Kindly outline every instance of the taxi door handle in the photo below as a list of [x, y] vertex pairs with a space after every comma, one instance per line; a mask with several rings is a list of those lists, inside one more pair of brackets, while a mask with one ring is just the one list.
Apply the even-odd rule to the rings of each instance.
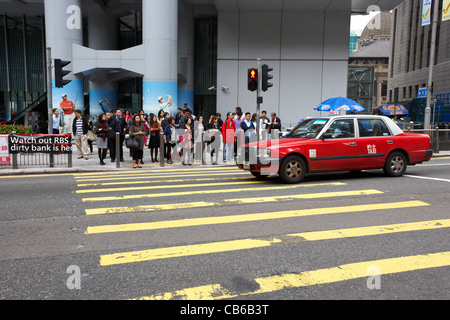
[[358, 144], [355, 142], [350, 142], [349, 145], [351, 146], [355, 146]]
[[393, 140], [387, 140], [387, 144], [393, 144]]

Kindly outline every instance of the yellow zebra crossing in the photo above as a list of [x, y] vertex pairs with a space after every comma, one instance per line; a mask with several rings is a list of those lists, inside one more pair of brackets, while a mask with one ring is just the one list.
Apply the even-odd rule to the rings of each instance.
[[[182, 196], [192, 196], [194, 201], [197, 195], [220, 194], [225, 198], [219, 200], [163, 203], [140, 204], [131, 206], [116, 206], [85, 209], [86, 216], [108, 216], [112, 214], [126, 214], [152, 212], [158, 221], [110, 225], [99, 225], [86, 227], [85, 237], [113, 233], [175, 229], [181, 229], [198, 226], [219, 225], [225, 226], [235, 223], [249, 223], [261, 221], [287, 219], [326, 215], [340, 215], [348, 213], [369, 214], [375, 212], [388, 212], [416, 207], [429, 207], [428, 203], [419, 200], [390, 202], [380, 202], [358, 205], [335, 206], [321, 208], [288, 210], [205, 217], [188, 217], [172, 220], [159, 220], [160, 214], [167, 211], [181, 213], [185, 209], [265, 203], [296, 203], [302, 199], [324, 199], [381, 196], [383, 192], [375, 189], [359, 190], [340, 190], [348, 185], [342, 182], [307, 182], [297, 185], [282, 185], [270, 182], [253, 180], [248, 173], [240, 171], [235, 168], [196, 169], [194, 178], [190, 171], [141, 173], [137, 174], [118, 173], [105, 179], [105, 175], [89, 173], [75, 176], [78, 186], [77, 194], [81, 194], [83, 203], [92, 204], [109, 202], [113, 204], [117, 200], [146, 199]], [[439, 219], [414, 222], [387, 224], [330, 230], [319, 230], [306, 232], [213, 242], [207, 242], [176, 246], [103, 254], [99, 256], [100, 267], [157, 261], [164, 259], [182, 259], [189, 256], [218, 254], [276, 246], [288, 246], [296, 243], [371, 236], [382, 236], [387, 234], [450, 228], [450, 219]], [[216, 299], [235, 298], [277, 291], [285, 289], [349, 280], [368, 276], [367, 267], [374, 264], [382, 267], [382, 274], [398, 273], [450, 265], [450, 252], [442, 252], [428, 254], [353, 263], [330, 268], [309, 271], [296, 274], [285, 274], [256, 278], [259, 288], [250, 292], [233, 292], [219, 284], [208, 284], [134, 298], [155, 300], [166, 299]], [[329, 191], [302, 193], [306, 190], [323, 187], [340, 189], [335, 191]], [[303, 191], [295, 194], [270, 195], [273, 190], [284, 191]], [[155, 193], [135, 194], [136, 190], [155, 190]], [[83, 196], [98, 193], [103, 193], [99, 197]], [[237, 192], [239, 197], [225, 197]], [[210, 189], [215, 186], [222, 186], [226, 189]], [[264, 191], [267, 196], [253, 194]], [[177, 190], [189, 187], [189, 191]], [[129, 182], [133, 187], [125, 187]]]

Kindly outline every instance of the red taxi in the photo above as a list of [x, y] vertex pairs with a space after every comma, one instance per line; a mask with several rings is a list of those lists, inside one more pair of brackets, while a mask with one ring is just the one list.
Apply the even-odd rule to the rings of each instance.
[[396, 177], [403, 175], [406, 170], [407, 166], [429, 161], [433, 154], [430, 137], [426, 134], [410, 133], [403, 132], [391, 119], [381, 116], [348, 115], [341, 116], [310, 118], [297, 125], [291, 132], [279, 139], [249, 143], [241, 149], [238, 158], [238, 168], [249, 171], [256, 177], [263, 177], [276, 172], [285, 183], [297, 183], [303, 180], [307, 173], [331, 172], [336, 171], [355, 171], [377, 169], [383, 169], [386, 175]]

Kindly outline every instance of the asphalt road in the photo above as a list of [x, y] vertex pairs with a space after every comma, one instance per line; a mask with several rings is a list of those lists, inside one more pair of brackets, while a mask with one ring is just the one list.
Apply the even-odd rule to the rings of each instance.
[[164, 169], [148, 171], [1, 177], [0, 241], [0, 299], [41, 299], [74, 300], [165, 298], [185, 299], [217, 298], [244, 300], [254, 300], [439, 299], [450, 299], [449, 218], [450, 158], [440, 158], [408, 169], [404, 177], [387, 179], [381, 171], [309, 175], [302, 184], [291, 186], [283, 184], [276, 177], [260, 181], [234, 167]]

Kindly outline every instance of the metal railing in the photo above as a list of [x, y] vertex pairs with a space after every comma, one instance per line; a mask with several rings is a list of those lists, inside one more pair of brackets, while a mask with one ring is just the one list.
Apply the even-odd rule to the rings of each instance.
[[44, 166], [53, 167], [58, 166], [72, 168], [72, 154], [59, 154], [51, 155], [53, 154], [33, 153], [19, 153], [17, 154], [9, 154], [10, 160], [10, 164], [0, 164], [0, 169], [18, 169], [21, 167], [31, 167], [35, 166], [37, 167]]
[[[67, 166], [68, 168], [72, 168], [72, 153], [58, 154], [60, 153], [42, 153], [38, 152], [34, 153], [26, 153], [21, 152], [17, 153], [8, 153], [9, 160], [9, 164], [0, 164], [0, 169], [19, 169], [19, 167], [37, 167], [48, 166], [52, 168], [56, 166]], [[7, 155], [3, 155], [4, 158]]]

